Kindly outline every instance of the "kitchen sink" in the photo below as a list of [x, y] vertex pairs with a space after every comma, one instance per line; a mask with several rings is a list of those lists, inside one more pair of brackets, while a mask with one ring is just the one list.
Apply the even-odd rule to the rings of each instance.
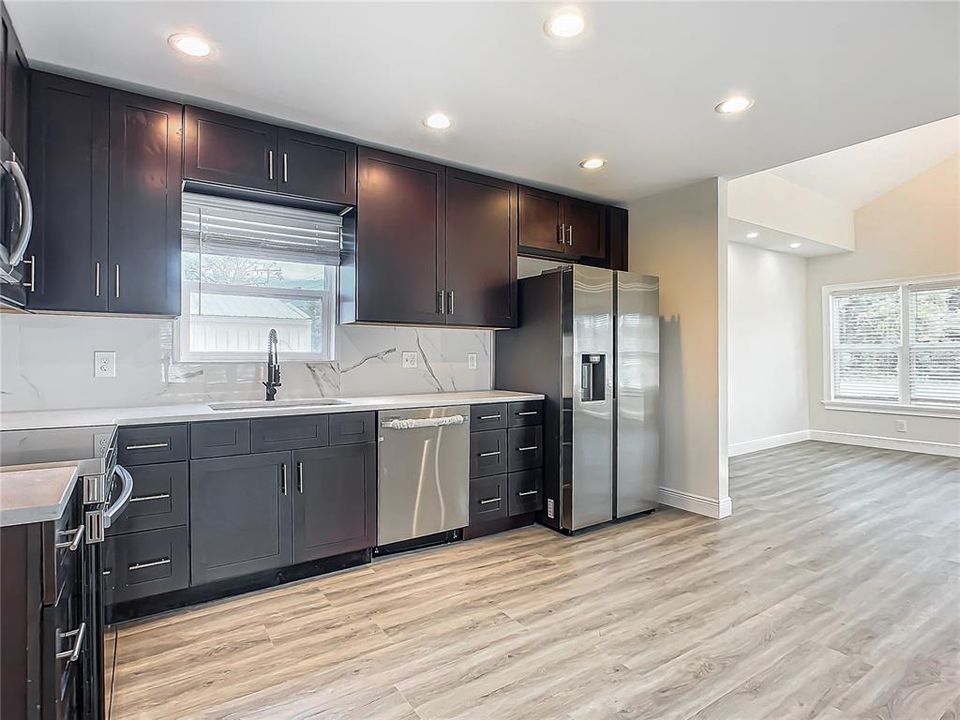
[[345, 405], [351, 404], [347, 401], [332, 399], [292, 399], [268, 401], [264, 400], [215, 403], [211, 403], [207, 406], [216, 411], [224, 411], [254, 409], [287, 408], [314, 407]]

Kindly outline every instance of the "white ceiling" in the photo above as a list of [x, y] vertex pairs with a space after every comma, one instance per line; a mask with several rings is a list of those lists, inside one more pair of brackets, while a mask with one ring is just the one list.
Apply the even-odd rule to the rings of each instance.
[[[729, 241], [764, 248], [768, 250], [786, 253], [804, 257], [814, 257], [847, 253], [844, 249], [809, 238], [774, 229], [769, 227], [733, 218], [728, 218], [727, 237]], [[797, 249], [789, 246], [796, 243], [801, 244]], [[757, 237], [753, 238], [747, 236], [753, 233], [757, 233]]]
[[[959, 4], [938, 2], [583, 3], [588, 30], [576, 40], [562, 42], [545, 37], [542, 22], [556, 5], [544, 3], [133, 2], [43, 2], [8, 0], [9, 10], [28, 57], [36, 63], [215, 102], [462, 165], [621, 202], [708, 176], [739, 176], [960, 113]], [[216, 58], [200, 63], [176, 55], [165, 45], [169, 34], [187, 30], [201, 31], [219, 46]], [[720, 117], [712, 109], [719, 100], [738, 91], [756, 98], [756, 105], [743, 116]], [[419, 120], [436, 109], [449, 113], [455, 126], [444, 134], [426, 130]], [[609, 159], [608, 168], [591, 174], [576, 167], [579, 160], [595, 153]]]
[[851, 209], [856, 209], [870, 202], [960, 151], [960, 115], [848, 147], [776, 168], [770, 172], [836, 201]]

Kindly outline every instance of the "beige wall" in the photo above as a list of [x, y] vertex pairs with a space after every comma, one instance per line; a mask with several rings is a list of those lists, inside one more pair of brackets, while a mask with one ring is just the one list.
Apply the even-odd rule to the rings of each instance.
[[[955, 419], [830, 410], [823, 407], [823, 360], [822, 289], [824, 285], [944, 275], [960, 271], [960, 164], [954, 156], [857, 210], [854, 218], [856, 249], [854, 253], [809, 259], [807, 267], [807, 335], [811, 430], [936, 443], [960, 444], [960, 420]], [[907, 433], [895, 432], [894, 422], [900, 418], [906, 421]]]
[[718, 518], [730, 513], [727, 470], [726, 347], [726, 249], [724, 183], [714, 178], [630, 203], [629, 270], [660, 277], [662, 434], [661, 441], [661, 501]]

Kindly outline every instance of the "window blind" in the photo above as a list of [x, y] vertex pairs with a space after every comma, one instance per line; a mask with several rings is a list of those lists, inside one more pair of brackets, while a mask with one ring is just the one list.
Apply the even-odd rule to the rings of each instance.
[[883, 288], [856, 292], [832, 294], [830, 300], [833, 397], [837, 399], [896, 401], [901, 397], [899, 383], [901, 336], [901, 305], [899, 288]]
[[279, 261], [331, 265], [339, 265], [342, 221], [339, 215], [315, 211], [283, 207], [262, 203], [184, 192], [182, 198], [182, 243], [184, 251]]
[[909, 293], [910, 328], [909, 357], [909, 390], [911, 400], [916, 402], [960, 405], [960, 285], [953, 286], [911, 289]]

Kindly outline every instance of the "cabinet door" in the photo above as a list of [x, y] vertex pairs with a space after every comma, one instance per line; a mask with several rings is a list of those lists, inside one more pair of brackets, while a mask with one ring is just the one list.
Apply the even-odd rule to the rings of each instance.
[[278, 190], [284, 193], [344, 204], [356, 204], [356, 145], [305, 133], [279, 128], [279, 175]]
[[27, 167], [27, 135], [29, 91], [29, 72], [26, 59], [5, 7], [0, 4], [0, 44], [0, 61], [2, 65], [0, 72], [0, 130], [23, 166]]
[[372, 547], [376, 544], [376, 443], [361, 444], [297, 451], [293, 453], [295, 476], [294, 515], [294, 561], [298, 563]]
[[563, 253], [566, 249], [565, 240], [561, 237], [562, 207], [562, 199], [559, 195], [521, 186], [519, 192], [519, 242], [520, 246]]
[[426, 162], [360, 147], [356, 250], [356, 299], [358, 320], [402, 324], [442, 324], [440, 293], [443, 288], [444, 248], [443, 208], [444, 204], [443, 167]]
[[190, 468], [190, 500], [191, 584], [195, 585], [289, 565], [292, 561], [292, 478], [289, 452], [279, 452], [192, 461]]
[[517, 214], [517, 186], [512, 183], [448, 168], [446, 172], [446, 211], [445, 216], [447, 313], [447, 324], [496, 327], [516, 326]]
[[579, 257], [605, 258], [606, 254], [605, 239], [605, 214], [604, 207], [598, 204], [571, 198], [564, 198], [563, 221], [567, 229], [568, 252]]
[[185, 136], [183, 175], [187, 178], [242, 187], [272, 191], [277, 190], [277, 129], [273, 126], [242, 118], [188, 106], [184, 112]]
[[181, 144], [182, 107], [174, 103], [113, 91], [110, 98], [109, 247], [108, 308], [111, 312], [176, 316], [180, 314]]
[[34, 229], [26, 259], [34, 258], [34, 287], [27, 295], [27, 306], [32, 309], [103, 312], [107, 310], [107, 279], [109, 91], [102, 87], [36, 72], [32, 77], [30, 145], [30, 184], [34, 202]]

